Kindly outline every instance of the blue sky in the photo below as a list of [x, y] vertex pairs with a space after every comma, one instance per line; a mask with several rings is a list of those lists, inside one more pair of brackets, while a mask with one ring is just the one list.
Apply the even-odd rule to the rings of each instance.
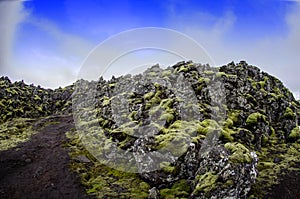
[[33, 83], [52, 88], [69, 84], [75, 81], [83, 60], [94, 47], [108, 38], [119, 33], [133, 28], [154, 27], [168, 28], [181, 32], [194, 39], [207, 51], [218, 66], [233, 61], [245, 60], [249, 63], [255, 65], [268, 72], [279, 77], [295, 94], [300, 90], [298, 76], [300, 59], [298, 55], [300, 51], [300, 5], [298, 0], [283, 1], [279, 0], [196, 0], [192, 1], [176, 0], [122, 0], [118, 1], [100, 0], [29, 0], [25, 1], [17, 0], [1, 0], [0, 5], [0, 30], [5, 33], [0, 36], [1, 49], [0, 53], [1, 75], [7, 75], [14, 80], [24, 79], [28, 83]]

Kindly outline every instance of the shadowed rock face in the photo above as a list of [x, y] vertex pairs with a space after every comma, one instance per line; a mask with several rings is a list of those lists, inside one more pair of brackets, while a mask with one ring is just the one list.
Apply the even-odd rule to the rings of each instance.
[[[157, 65], [148, 69], [142, 74], [134, 76], [128, 75], [106, 81], [101, 78], [97, 81], [79, 80], [72, 86], [63, 89], [49, 90], [25, 85], [19, 82], [13, 84], [6, 78], [1, 79], [1, 95], [5, 98], [0, 102], [9, 104], [1, 113], [3, 121], [13, 117], [36, 117], [60, 113], [62, 108], [66, 112], [73, 113], [77, 129], [69, 135], [71, 155], [76, 163], [72, 164], [72, 168], [78, 172], [88, 192], [100, 198], [111, 197], [158, 198], [263, 198], [274, 194], [273, 187], [282, 187], [281, 182], [290, 172], [299, 173], [300, 141], [300, 134], [298, 126], [299, 104], [278, 79], [243, 61], [238, 64], [233, 63], [217, 68], [190, 62], [180, 62], [163, 70]], [[78, 156], [82, 158], [88, 157], [91, 162], [78, 161]], [[298, 194], [283, 186], [281, 194], [285, 191]], [[29, 108], [24, 111], [15, 111], [16, 107]], [[72, 94], [73, 112], [71, 110], [70, 94]], [[43, 107], [41, 112], [35, 112], [36, 107]], [[13, 113], [6, 116], [9, 111]]]

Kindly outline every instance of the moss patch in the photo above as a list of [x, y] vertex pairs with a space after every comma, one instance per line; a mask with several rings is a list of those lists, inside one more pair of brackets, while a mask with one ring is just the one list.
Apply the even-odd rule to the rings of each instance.
[[253, 113], [249, 115], [246, 121], [247, 125], [255, 125], [260, 121], [266, 121], [266, 117], [262, 114], [257, 112], [255, 113]]
[[33, 135], [38, 132], [32, 130], [32, 128], [31, 124], [33, 120], [28, 118], [19, 118], [8, 121], [0, 125], [0, 151], [5, 150], [15, 147], [20, 143], [28, 141], [32, 135]]
[[210, 192], [215, 189], [217, 178], [218, 180], [218, 175], [213, 172], [208, 172], [204, 174], [196, 176], [196, 180], [198, 180], [198, 182], [193, 193], [194, 194], [199, 194], [199, 192], [202, 192], [206, 194], [209, 192]]
[[231, 143], [230, 144], [229, 142], [224, 145], [225, 148], [232, 152], [232, 153], [229, 157], [229, 161], [231, 161], [233, 163], [250, 163], [252, 160], [251, 156], [249, 151], [243, 144], [235, 142]]
[[[116, 170], [98, 162], [84, 147], [81, 143], [78, 135], [73, 131], [66, 134], [70, 141], [64, 145], [70, 150], [69, 154], [72, 160], [70, 168], [80, 176], [81, 182], [85, 188], [87, 193], [96, 197], [97, 198], [142, 198], [148, 198], [148, 192], [150, 188], [149, 184], [140, 179], [138, 175], [134, 173], [129, 173]], [[86, 163], [75, 160], [79, 156], [83, 156], [88, 158], [91, 162]]]
[[168, 199], [176, 199], [180, 198], [184, 199], [185, 198], [189, 198], [189, 194], [191, 189], [190, 185], [187, 182], [187, 180], [183, 179], [174, 183], [172, 187], [170, 188], [165, 188], [160, 190], [160, 192], [161, 198]]

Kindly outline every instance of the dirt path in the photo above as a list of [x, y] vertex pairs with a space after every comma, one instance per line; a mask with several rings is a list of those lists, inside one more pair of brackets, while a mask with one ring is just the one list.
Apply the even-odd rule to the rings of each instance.
[[[33, 136], [30, 141], [18, 145], [19, 150], [11, 149], [6, 151], [0, 152], [0, 198], [26, 198], [30, 199], [37, 198], [51, 198], [55, 199], [66, 198], [90, 198], [85, 193], [74, 173], [70, 171], [68, 166], [70, 160], [66, 151], [62, 146], [63, 142], [66, 141], [65, 132], [74, 127], [72, 116], [57, 116], [50, 119], [53, 122], [41, 128], [39, 133]], [[46, 122], [50, 122], [49, 119], [35, 124], [36, 125], [42, 125]]]

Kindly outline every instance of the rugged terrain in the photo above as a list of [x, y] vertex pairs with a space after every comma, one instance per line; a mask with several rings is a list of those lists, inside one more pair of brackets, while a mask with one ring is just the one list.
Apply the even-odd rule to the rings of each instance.
[[[17, 82], [13, 83], [6, 77], [0, 78], [0, 117], [1, 121], [0, 138], [0, 176], [0, 198], [42, 198], [48, 196], [52, 198], [82, 198], [86, 197], [111, 198], [300, 198], [299, 188], [300, 184], [300, 133], [298, 125], [300, 105], [280, 80], [243, 61], [237, 64], [233, 63], [216, 68], [191, 62], [180, 62], [163, 70], [157, 65], [148, 69], [142, 74], [134, 76], [128, 75], [106, 81], [101, 78], [96, 81], [79, 80], [69, 87], [52, 90]], [[89, 196], [84, 193], [84, 188]]]

